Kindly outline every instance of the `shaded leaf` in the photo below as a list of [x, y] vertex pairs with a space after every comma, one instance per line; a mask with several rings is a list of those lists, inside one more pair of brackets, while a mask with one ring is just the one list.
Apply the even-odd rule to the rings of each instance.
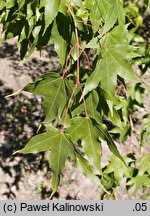
[[89, 94], [89, 95], [86, 100], [87, 114], [88, 112], [89, 117], [94, 118], [97, 122], [101, 122], [102, 120], [101, 113], [98, 106], [99, 106], [99, 100], [102, 100], [99, 97], [98, 92], [94, 90]]
[[113, 175], [112, 174], [108, 174], [104, 172], [103, 171], [103, 175], [101, 179], [101, 182], [104, 187], [107, 191], [109, 191], [116, 187], [117, 183]]
[[66, 58], [66, 53], [68, 45], [70, 38], [69, 25], [69, 21], [67, 17], [63, 14], [59, 12], [54, 23], [52, 31], [52, 35], [51, 40], [55, 41], [54, 42], [55, 49], [59, 57], [62, 67], [64, 66]]
[[[95, 90], [93, 90], [93, 91], [86, 95], [85, 99], [86, 103], [86, 105], [88, 116], [93, 118], [96, 119], [96, 120], [101, 122], [101, 112], [99, 108], [98, 110], [99, 100], [99, 96], [97, 91]], [[81, 92], [79, 91], [75, 96], [76, 99], [75, 104], [72, 105], [71, 110], [72, 115], [75, 116], [79, 114], [82, 114], [84, 111], [84, 107], [82, 101], [80, 101], [81, 96]]]

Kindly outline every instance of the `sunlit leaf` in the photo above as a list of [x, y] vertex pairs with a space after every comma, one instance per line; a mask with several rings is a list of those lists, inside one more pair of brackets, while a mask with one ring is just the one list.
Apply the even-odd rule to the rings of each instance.
[[75, 157], [74, 147], [68, 135], [61, 132], [55, 128], [51, 127], [50, 129], [50, 126], [48, 132], [34, 136], [27, 144], [23, 149], [16, 152], [14, 153], [21, 153], [25, 154], [30, 153], [35, 153], [48, 150], [51, 150], [51, 152], [49, 164], [53, 172], [52, 183], [52, 187], [53, 191], [52, 195], [55, 193], [59, 184], [60, 178], [60, 173], [63, 171], [67, 157], [71, 157], [74, 161]]
[[[113, 172], [114, 174], [115, 179], [118, 181], [120, 181], [123, 177], [130, 178], [132, 177], [132, 172], [133, 172], [131, 167], [124, 166], [126, 165], [120, 160], [116, 157], [115, 158], [114, 156], [110, 158], [110, 161], [104, 172], [105, 173], [109, 173]], [[130, 162], [131, 162], [133, 161], [129, 158], [124, 158], [127, 164]]]
[[117, 19], [120, 25], [125, 24], [125, 13], [121, 3], [120, 0], [116, 0], [109, 10], [107, 12], [105, 15], [105, 22], [103, 34], [104, 34], [112, 28], [117, 21]]
[[6, 5], [5, 0], [1, 0], [0, 5], [0, 10], [2, 10]]
[[46, 0], [45, 7], [45, 31], [47, 28], [52, 22], [56, 16], [58, 12], [60, 4], [60, 0]]
[[114, 95], [117, 82], [117, 75], [125, 79], [132, 80], [136, 80], [136, 78], [132, 70], [131, 66], [126, 59], [124, 55], [125, 55], [124, 52], [126, 53], [126, 47], [122, 46], [114, 46], [105, 50], [102, 56], [102, 59], [98, 60], [97, 63], [96, 67], [92, 74], [90, 75], [85, 84], [84, 93], [85, 96], [89, 91], [91, 91], [97, 87], [100, 81], [101, 83], [101, 87], [109, 93], [109, 94]]
[[71, 124], [70, 128], [68, 128], [67, 132], [69, 133], [73, 142], [78, 142], [76, 141], [81, 140], [82, 145], [85, 152], [88, 157], [93, 165], [98, 169], [101, 174], [100, 159], [101, 161], [101, 146], [99, 140], [99, 131], [95, 126], [94, 128], [93, 122], [88, 118], [78, 117], [71, 119]]
[[88, 162], [88, 160], [86, 160], [78, 151], [76, 154], [77, 157], [76, 162], [77, 168], [79, 168], [85, 176], [92, 180], [93, 181], [99, 186], [100, 186], [101, 190], [103, 189], [107, 194], [108, 192], [103, 185], [98, 177], [94, 174], [93, 170]]
[[[33, 83], [30, 83], [26, 86], [25, 86], [23, 90], [31, 92], [35, 94], [45, 95], [45, 98], [43, 104], [46, 116], [45, 120], [43, 121], [45, 122], [54, 120], [58, 115], [59, 118], [61, 114], [64, 109], [66, 104], [67, 104], [69, 96], [70, 93], [71, 95], [71, 88], [67, 80], [66, 79], [62, 79], [60, 75], [56, 73], [52, 73], [52, 72], [42, 76]], [[55, 91], [55, 95], [54, 93]], [[61, 100], [61, 104], [60, 102]]]
[[139, 175], [143, 175], [146, 171], [150, 176], [150, 155], [146, 155], [144, 156], [140, 158], [139, 158], [138, 162], [140, 163], [139, 170]]
[[115, 143], [107, 130], [106, 126], [104, 124], [96, 123], [95, 121], [96, 126], [99, 130], [100, 131], [99, 134], [99, 138], [107, 141], [107, 144], [111, 152], [122, 161], [123, 161], [124, 165], [125, 163], [125, 162], [123, 158], [119, 152], [117, 147]]
[[133, 195], [135, 195], [140, 188], [143, 187], [150, 187], [150, 176], [146, 175], [136, 175], [138, 176], [134, 177], [128, 181], [126, 185], [129, 186], [133, 187], [134, 186], [135, 188], [133, 192]]

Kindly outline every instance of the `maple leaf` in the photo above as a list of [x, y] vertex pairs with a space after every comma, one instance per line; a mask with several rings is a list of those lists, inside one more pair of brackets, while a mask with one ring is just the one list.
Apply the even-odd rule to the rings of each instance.
[[[114, 174], [115, 179], [118, 181], [119, 181], [124, 177], [131, 178], [132, 176], [133, 168], [129, 167], [128, 167], [120, 160], [116, 157], [112, 156], [110, 159], [110, 161], [105, 170], [104, 169], [104, 173], [109, 173], [113, 172]], [[131, 159], [126, 157], [125, 159], [124, 157], [124, 159], [126, 163], [127, 165], [128, 163], [134, 161]]]
[[74, 117], [76, 118], [71, 119], [71, 124], [70, 128], [67, 129], [67, 131], [70, 135], [72, 140], [74, 143], [81, 139], [82, 145], [85, 152], [88, 157], [92, 163], [98, 170], [100, 173], [101, 175], [100, 159], [101, 161], [101, 147], [99, 139], [99, 130], [95, 127], [94, 126], [92, 121], [88, 118], [78, 117]]
[[129, 186], [133, 187], [134, 186], [135, 188], [133, 192], [133, 194], [134, 196], [137, 192], [141, 187], [141, 186], [146, 187], [150, 187], [150, 176], [146, 175], [136, 175], [138, 176], [134, 177], [127, 182], [126, 185]]
[[143, 175], [146, 171], [150, 176], [150, 155], [146, 155], [144, 156], [140, 158], [139, 158], [138, 162], [140, 163], [139, 172], [138, 171], [139, 175]]
[[[51, 72], [49, 73], [44, 75], [38, 78], [34, 83], [30, 83], [23, 88], [23, 90], [34, 93], [35, 94], [45, 95], [44, 102], [43, 100], [43, 105], [46, 116], [44, 122], [49, 122], [53, 120], [57, 117], [60, 117], [68, 101], [68, 99], [72, 91], [70, 84], [69, 84], [67, 79], [62, 79], [60, 75], [56, 73]], [[61, 104], [60, 102], [61, 100]]]
[[68, 134], [60, 132], [60, 131], [55, 128], [51, 126], [51, 127], [48, 128], [48, 132], [37, 135], [32, 138], [31, 139], [26, 145], [23, 149], [19, 150], [14, 153], [24, 153], [22, 154], [32, 153], [43, 152], [41, 151], [51, 150], [50, 158], [49, 162], [50, 168], [51, 168], [53, 172], [52, 183], [52, 189], [53, 191], [51, 195], [52, 196], [56, 191], [60, 181], [60, 175], [64, 168], [67, 157], [69, 157], [75, 160], [75, 153], [74, 146]]
[[74, 143], [78, 141], [80, 139], [85, 153], [88, 157], [91, 162], [99, 171], [101, 173], [100, 161], [101, 159], [101, 150], [100, 139], [106, 140], [109, 148], [111, 152], [119, 158], [124, 162], [124, 160], [120, 154], [113, 140], [109, 134], [105, 125], [98, 123], [93, 119], [85, 117], [76, 117], [70, 120], [70, 128], [67, 129], [67, 131], [70, 135], [72, 140]]

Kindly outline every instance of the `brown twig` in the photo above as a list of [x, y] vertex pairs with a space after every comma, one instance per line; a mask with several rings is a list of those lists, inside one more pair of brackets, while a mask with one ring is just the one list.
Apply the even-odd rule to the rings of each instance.
[[75, 47], [74, 45], [70, 50], [67, 56], [65, 64], [65, 69], [64, 67], [62, 78], [64, 78], [65, 74], [66, 74], [68, 65], [69, 63], [69, 59], [72, 52]]

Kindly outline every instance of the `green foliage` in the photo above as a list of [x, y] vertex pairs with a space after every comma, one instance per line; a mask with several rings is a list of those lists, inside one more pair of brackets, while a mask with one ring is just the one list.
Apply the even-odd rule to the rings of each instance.
[[[125, 166], [125, 164], [120, 160], [117, 159], [119, 158], [113, 157], [110, 158], [110, 162], [109, 164], [106, 168], [104, 172], [105, 173], [111, 173], [113, 172], [115, 180], [118, 182], [124, 177], [129, 178], [132, 176], [132, 172], [133, 168]], [[128, 164], [133, 161], [133, 160], [127, 157], [128, 158], [125, 158], [126, 163]]]
[[141, 26], [143, 23], [143, 15], [147, 9], [150, 3], [149, 0], [143, 0], [139, 1], [137, 0], [134, 0], [130, 1], [125, 1], [125, 8], [126, 14], [129, 20], [130, 21], [137, 27]]
[[[145, 56], [143, 50], [134, 45], [135, 33], [129, 29], [129, 25], [126, 21], [127, 6], [124, 11], [123, 1], [117, 0], [110, 0], [106, 1], [100, 0], [93, 1], [85, 0], [81, 1], [39, 0], [30, 0], [26, 1], [14, 0], [6, 1], [4, 0], [0, 2], [0, 19], [3, 26], [3, 40], [18, 36], [18, 46], [22, 60], [28, 58], [36, 48], [40, 50], [42, 47], [53, 43], [63, 69], [58, 73], [50, 72], [40, 77], [32, 83], [27, 84], [22, 90], [26, 91], [44, 96], [43, 105], [45, 113], [45, 119], [41, 124], [46, 127], [46, 132], [33, 137], [22, 150], [17, 151], [16, 153], [35, 153], [43, 151], [51, 151], [49, 163], [50, 167], [53, 172], [51, 197], [56, 191], [60, 181], [60, 176], [65, 166], [66, 159], [69, 158], [75, 163], [86, 176], [93, 180], [106, 192], [110, 190], [117, 185], [121, 178], [125, 177], [130, 179], [127, 183], [128, 186], [136, 185], [134, 193], [139, 189], [141, 184], [145, 187], [149, 185], [149, 169], [144, 167], [148, 162], [148, 158], [140, 160], [141, 166], [139, 170], [139, 175], [133, 176], [134, 169], [130, 167], [132, 160], [121, 155], [115, 143], [103, 121], [105, 119], [112, 122], [114, 128], [111, 132], [120, 134], [120, 140], [124, 140], [131, 131], [131, 123], [130, 118], [134, 110], [136, 105], [142, 106], [141, 94], [144, 90], [137, 75], [132, 71], [132, 64], [139, 58]], [[101, 167], [102, 149], [101, 140], [106, 141], [108, 146], [114, 157], [111, 157], [108, 165], [104, 168]], [[145, 124], [141, 137], [142, 141], [145, 140], [145, 131], [148, 126]], [[82, 60], [86, 58], [88, 70], [82, 67]], [[94, 56], [91, 62], [89, 55], [89, 50], [91, 50]], [[133, 85], [128, 88], [125, 81], [130, 81]], [[137, 24], [139, 27], [139, 19]]]
[[143, 145], [144, 146], [148, 140], [150, 136], [150, 114], [148, 114], [143, 117], [147, 120], [146, 121], [142, 128], [141, 135], [141, 145]]
[[68, 156], [72, 159], [76, 158], [75, 157], [74, 147], [72, 142], [71, 141], [70, 137], [66, 134], [61, 132], [55, 128], [53, 127], [49, 127], [48, 132], [41, 134], [38, 135], [33, 137], [22, 150], [18, 151], [18, 152], [26, 154], [29, 153], [35, 153], [44, 151], [49, 150], [51, 150], [51, 156], [49, 162], [49, 164], [53, 172], [52, 185], [53, 193], [55, 193], [57, 188], [59, 184], [60, 174], [62, 171], [65, 165], [65, 162]]
[[147, 155], [142, 157], [137, 161], [140, 163], [139, 171], [138, 169], [138, 174], [134, 177], [129, 180], [126, 185], [132, 187], [134, 186], [134, 189], [133, 194], [134, 196], [142, 185], [143, 189], [149, 187], [150, 187], [150, 172], [149, 167], [150, 155]]
[[[34, 94], [45, 95], [45, 98], [43, 104], [46, 116], [44, 122], [49, 122], [53, 120], [57, 117], [60, 118], [70, 96], [72, 92], [70, 91], [72, 90], [70, 85], [67, 79], [62, 79], [60, 75], [52, 72], [42, 76], [33, 83], [30, 83], [26, 86], [25, 86], [23, 90], [26, 91], [34, 93]], [[54, 93], [55, 91], [55, 95]], [[61, 104], [60, 102], [61, 100]]]

